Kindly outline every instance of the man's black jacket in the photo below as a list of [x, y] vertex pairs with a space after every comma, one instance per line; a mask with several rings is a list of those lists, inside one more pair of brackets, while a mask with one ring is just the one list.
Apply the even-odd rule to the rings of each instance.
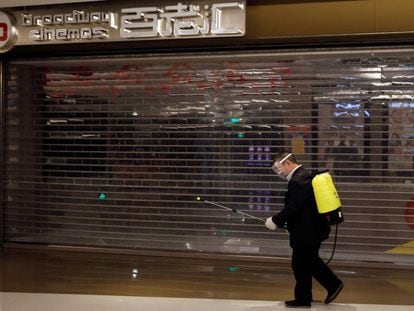
[[288, 188], [284, 202], [284, 208], [276, 215], [272, 217], [273, 222], [279, 227], [287, 229], [290, 234], [290, 247], [297, 248], [311, 246], [316, 246], [329, 237], [330, 230], [330, 226], [325, 219], [318, 212], [312, 186], [312, 176], [302, 165], [294, 173], [288, 184]]

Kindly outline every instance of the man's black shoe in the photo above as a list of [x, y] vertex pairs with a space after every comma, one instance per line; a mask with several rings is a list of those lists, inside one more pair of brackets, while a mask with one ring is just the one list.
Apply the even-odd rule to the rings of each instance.
[[343, 288], [344, 286], [345, 285], [341, 282], [334, 290], [330, 291], [328, 291], [328, 294], [325, 300], [325, 304], [328, 304], [334, 300], [339, 294]]
[[285, 306], [288, 308], [311, 308], [311, 304], [310, 302], [308, 303], [301, 302], [297, 300], [292, 300], [288, 301], [285, 301]]

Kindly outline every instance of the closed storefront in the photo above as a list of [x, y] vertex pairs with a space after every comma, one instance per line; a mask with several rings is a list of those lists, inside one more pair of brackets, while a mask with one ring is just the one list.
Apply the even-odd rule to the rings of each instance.
[[[353, 261], [412, 262], [414, 237], [413, 168], [414, 142], [414, 49], [407, 45], [320, 47], [281, 47], [274, 43], [273, 47], [196, 49], [176, 46], [170, 51], [162, 49], [127, 51], [80, 51], [48, 55], [9, 52], [3, 62], [2, 138], [4, 152], [2, 182], [3, 243], [10, 244], [81, 246], [128, 250], [179, 251], [193, 253], [253, 256], [259, 258], [289, 255], [288, 236], [284, 231], [269, 232], [260, 220], [249, 218], [209, 203], [213, 202], [264, 219], [277, 213], [282, 207], [286, 186], [271, 170], [272, 156], [285, 150], [295, 153], [300, 161], [312, 171], [329, 168], [341, 198], [345, 222], [339, 225], [335, 258]], [[325, 257], [330, 255], [335, 242], [335, 226], [330, 237], [323, 247]], [[231, 41], [244, 33], [217, 22], [213, 29], [234, 32]], [[36, 42], [52, 36], [50, 31], [31, 30]], [[44, 21], [60, 17], [45, 10], [39, 19]], [[28, 10], [26, 22], [34, 25], [36, 18]], [[103, 32], [92, 29], [85, 36]], [[191, 35], [188, 27], [180, 29]]]

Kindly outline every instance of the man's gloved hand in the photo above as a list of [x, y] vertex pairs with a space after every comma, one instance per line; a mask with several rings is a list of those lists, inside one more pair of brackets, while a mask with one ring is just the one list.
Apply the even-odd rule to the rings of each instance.
[[273, 222], [272, 217], [270, 217], [266, 219], [265, 225], [268, 229], [272, 230], [276, 230], [277, 227], [275, 223]]

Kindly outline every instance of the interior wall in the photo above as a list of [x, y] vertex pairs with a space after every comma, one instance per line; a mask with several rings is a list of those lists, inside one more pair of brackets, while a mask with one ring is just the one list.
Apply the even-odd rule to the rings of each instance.
[[414, 2], [409, 0], [397, 0], [393, 1], [383, 0], [356, 0], [354, 1], [260, 1], [256, 5], [251, 0], [248, 5], [247, 32], [248, 37], [258, 37], [262, 38], [273, 37], [308, 36], [333, 35], [398, 32], [408, 32], [414, 30], [414, 22], [411, 15], [414, 10]]
[[[370, 34], [376, 34], [380, 35], [410, 32], [414, 30], [414, 22], [411, 14], [414, 10], [414, 2], [409, 0], [354, 0], [346, 1], [342, 0], [322, 1], [304, 0], [290, 1], [282, 0], [277, 1], [259, 0], [255, 1], [247, 1], [247, 11], [246, 39], [259, 39], [301, 37], [314, 36], [316, 44], [320, 36], [336, 36]], [[10, 3], [0, 3], [0, 8], [36, 5], [77, 3], [88, 3], [84, 6], [95, 5], [92, 1], [14, 1]], [[110, 5], [131, 6], [130, 1], [103, 1], [102, 5]], [[141, 6], [148, 6], [150, 2], [144, 2]], [[169, 3], [161, 0], [157, 3]]]

